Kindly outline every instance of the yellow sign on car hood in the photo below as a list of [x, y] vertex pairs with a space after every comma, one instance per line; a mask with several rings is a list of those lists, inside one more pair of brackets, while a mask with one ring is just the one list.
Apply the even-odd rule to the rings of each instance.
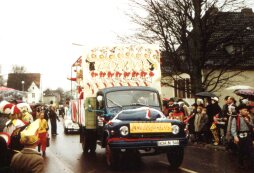
[[171, 123], [130, 123], [130, 133], [158, 133], [162, 132], [163, 133], [168, 132], [172, 132], [172, 128]]

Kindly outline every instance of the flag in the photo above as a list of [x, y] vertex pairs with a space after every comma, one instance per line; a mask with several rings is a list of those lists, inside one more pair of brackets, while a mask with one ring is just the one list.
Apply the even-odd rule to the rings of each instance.
[[77, 66], [81, 66], [82, 62], [82, 56], [80, 56], [72, 66], [72, 67]]
[[67, 78], [69, 80], [74, 81], [78, 80], [76, 78], [68, 77]]
[[146, 112], [146, 118], [149, 119], [151, 118], [151, 113], [149, 107]]

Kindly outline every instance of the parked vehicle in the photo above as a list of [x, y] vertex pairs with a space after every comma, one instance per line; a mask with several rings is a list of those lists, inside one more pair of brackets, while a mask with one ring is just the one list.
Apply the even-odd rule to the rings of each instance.
[[79, 132], [79, 124], [72, 121], [71, 114], [71, 109], [69, 109], [67, 108], [65, 115], [63, 119], [64, 133], [67, 134], [70, 132]]
[[78, 124], [73, 122], [71, 118], [72, 117], [66, 116], [65, 116], [63, 121], [64, 125], [64, 133], [67, 134], [70, 132], [78, 132], [79, 130], [79, 126]]

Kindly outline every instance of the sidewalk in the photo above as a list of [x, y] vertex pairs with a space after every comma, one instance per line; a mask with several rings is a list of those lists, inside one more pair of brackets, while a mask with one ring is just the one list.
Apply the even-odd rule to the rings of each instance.
[[[196, 147], [200, 148], [211, 149], [219, 151], [228, 151], [226, 146], [222, 145], [216, 145], [218, 146], [211, 144], [201, 143], [197, 144], [189, 142], [188, 142], [187, 146]], [[253, 149], [254, 147], [254, 142], [253, 144]]]
[[200, 148], [211, 149], [215, 150], [226, 151], [227, 150], [226, 147], [227, 146], [219, 145], [216, 146], [212, 144], [200, 143], [196, 144], [198, 143], [193, 143], [189, 142], [187, 145], [187, 146]]

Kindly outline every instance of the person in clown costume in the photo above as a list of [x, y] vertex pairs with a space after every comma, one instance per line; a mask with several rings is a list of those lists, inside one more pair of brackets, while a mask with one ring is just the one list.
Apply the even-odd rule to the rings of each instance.
[[22, 113], [21, 120], [27, 125], [31, 123], [32, 121], [33, 123], [33, 116], [30, 114], [26, 108], [23, 108], [21, 112]]
[[21, 113], [17, 106], [15, 105], [13, 105], [11, 109], [10, 120], [6, 122], [6, 126], [3, 131], [4, 132], [9, 133], [7, 134], [12, 135], [13, 131], [20, 127], [24, 126], [25, 124], [24, 122], [17, 118], [20, 117], [21, 117]]

